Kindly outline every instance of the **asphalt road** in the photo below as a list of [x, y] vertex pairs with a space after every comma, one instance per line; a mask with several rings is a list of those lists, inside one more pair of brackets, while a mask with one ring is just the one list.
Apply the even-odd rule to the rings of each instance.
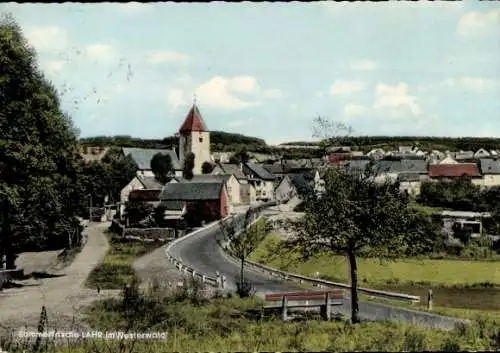
[[[182, 262], [193, 268], [196, 272], [215, 277], [217, 271], [226, 276], [228, 289], [234, 289], [236, 281], [239, 277], [240, 269], [239, 265], [227, 257], [216, 241], [222, 237], [219, 227], [214, 227], [188, 237], [174, 246], [171, 250], [172, 254]], [[361, 302], [359, 306], [360, 312], [360, 318], [367, 320], [403, 322], [435, 328], [448, 330], [454, 328], [456, 324], [465, 321], [459, 319], [440, 315], [374, 303]], [[282, 281], [252, 270], [245, 270], [245, 279], [251, 282], [258, 294], [301, 289], [298, 284]], [[339, 312], [349, 315], [351, 306], [349, 299], [345, 299], [343, 305], [335, 308]]]

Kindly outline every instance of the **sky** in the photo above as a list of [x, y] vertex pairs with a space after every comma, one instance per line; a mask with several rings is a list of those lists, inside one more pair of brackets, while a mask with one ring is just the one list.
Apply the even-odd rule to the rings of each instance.
[[265, 139], [270, 144], [301, 140], [312, 140], [312, 121], [317, 115], [351, 126], [353, 135], [500, 136], [500, 3], [492, 1], [436, 2], [374, 2], [262, 3], [163, 3], [29, 4], [1, 3], [0, 12], [10, 12], [20, 25], [28, 41], [37, 51], [40, 67], [60, 92], [62, 108], [70, 114], [82, 137], [101, 135], [128, 135], [144, 138], [161, 138], [174, 135], [195, 99], [209, 129], [240, 133]]

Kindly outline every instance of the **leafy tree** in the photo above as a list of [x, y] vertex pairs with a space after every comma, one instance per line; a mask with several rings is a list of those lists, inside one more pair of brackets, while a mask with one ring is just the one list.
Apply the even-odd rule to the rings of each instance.
[[204, 161], [202, 165], [202, 174], [208, 174], [212, 173], [213, 169], [214, 169], [214, 165], [211, 163], [207, 161]]
[[247, 296], [249, 291], [241, 290], [245, 288], [250, 289], [244, 277], [244, 269], [245, 261], [258, 246], [269, 232], [269, 228], [267, 222], [264, 220], [258, 221], [252, 224], [255, 218], [256, 212], [250, 209], [245, 214], [241, 221], [237, 219], [233, 218], [225, 220], [220, 223], [220, 226], [225, 238], [229, 244], [229, 250], [232, 254], [234, 256], [239, 259], [241, 264], [240, 269], [240, 276], [238, 284], [237, 282], [240, 296]]
[[77, 132], [68, 115], [61, 111], [57, 92], [40, 71], [37, 66], [35, 53], [25, 40], [19, 27], [10, 16], [0, 18], [0, 193], [2, 213], [2, 230], [0, 246], [0, 254], [6, 254], [6, 268], [15, 268], [15, 256], [29, 240], [39, 246], [47, 246], [46, 240], [50, 239], [52, 243], [66, 244], [69, 236], [77, 230], [77, 207], [73, 206], [81, 200], [80, 188], [76, 187], [79, 181], [79, 170], [77, 152]]
[[128, 220], [130, 226], [139, 224], [139, 222], [143, 220], [147, 217], [152, 214], [153, 210], [152, 206], [146, 202], [133, 200], [128, 202], [127, 202], [125, 207], [126, 211], [126, 216]]
[[195, 164], [195, 154], [191, 152], [190, 152], [186, 154], [184, 162], [183, 171], [183, 177], [186, 179], [191, 180], [193, 177], [193, 171]]
[[229, 160], [229, 163], [235, 164], [246, 163], [250, 160], [250, 156], [246, 147], [244, 146], [240, 147], [233, 155], [232, 154]]
[[294, 234], [293, 238], [285, 242], [285, 247], [289, 249], [298, 250], [307, 258], [316, 253], [327, 251], [335, 253], [341, 252], [345, 254], [349, 264], [351, 287], [352, 322], [359, 322], [358, 311], [359, 313], [357, 289], [358, 278], [357, 261], [357, 256], [371, 256], [383, 258], [392, 258], [406, 254], [414, 244], [415, 236], [410, 237], [407, 230], [410, 220], [410, 213], [408, 207], [408, 198], [400, 192], [398, 187], [389, 181], [381, 182], [376, 182], [372, 175], [353, 175], [342, 168], [325, 171], [325, 191], [320, 195], [311, 191], [306, 200], [305, 214], [302, 218], [287, 221], [283, 226]]
[[170, 155], [166, 154], [158, 153], [154, 155], [151, 161], [151, 168], [154, 175], [156, 179], [162, 183], [166, 183], [172, 179], [174, 169]]

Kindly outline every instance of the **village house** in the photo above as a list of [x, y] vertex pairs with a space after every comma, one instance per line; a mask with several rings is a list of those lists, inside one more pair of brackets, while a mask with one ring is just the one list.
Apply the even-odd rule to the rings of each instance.
[[254, 185], [256, 192], [256, 201], [270, 201], [274, 199], [274, 183], [275, 177], [259, 164], [249, 163], [242, 163], [242, 171], [246, 176], [250, 184]]
[[96, 162], [101, 161], [110, 149], [109, 147], [101, 146], [94, 146], [83, 144], [78, 147], [79, 156], [80, 155], [85, 163]]
[[399, 183], [399, 188], [401, 192], [405, 192], [409, 195], [414, 197], [420, 195], [421, 186], [422, 182], [420, 174], [416, 173], [408, 172], [403, 172], [398, 175], [397, 180]]
[[475, 159], [479, 159], [484, 158], [492, 156], [491, 155], [488, 151], [482, 148], [481, 148], [474, 153], [474, 157]]
[[223, 182], [226, 187], [228, 195], [228, 200], [230, 203], [230, 205], [237, 205], [241, 204], [240, 184], [237, 178], [232, 174], [216, 174], [218, 175], [210, 174], [203, 175], [194, 175], [192, 179], [189, 180], [182, 178], [175, 177], [176, 182], [188, 182], [201, 183], [206, 182], [210, 183], [217, 182]]
[[383, 149], [379, 148], [375, 148], [375, 149], [370, 150], [366, 155], [371, 158], [374, 159], [378, 159], [383, 158], [386, 154], [386, 153]]
[[130, 156], [132, 160], [133, 160], [137, 167], [137, 176], [153, 177], [154, 175], [151, 169], [151, 161], [154, 156], [159, 153], [166, 154], [170, 156], [174, 170], [174, 176], [182, 176], [182, 167], [176, 155], [175, 151], [166, 149], [154, 149], [132, 148], [122, 148], [122, 152], [124, 156]]
[[202, 222], [211, 222], [226, 217], [231, 211], [225, 182], [186, 182], [170, 183], [166, 184], [159, 196], [160, 203], [168, 201], [180, 201], [184, 202], [186, 208], [185, 213], [185, 219], [190, 223], [199, 225]]
[[435, 164], [429, 166], [429, 179], [432, 180], [448, 181], [463, 177], [470, 178], [471, 182], [476, 185], [482, 186], [483, 182], [482, 177], [477, 164], [475, 163], [454, 163], [452, 164]]
[[242, 171], [242, 166], [236, 164], [222, 163], [217, 163], [214, 168], [211, 174], [214, 175], [225, 175], [229, 174], [234, 175], [238, 182], [238, 186], [234, 185], [233, 191], [237, 187], [239, 188], [240, 200], [239, 204], [252, 204], [256, 202], [256, 191], [254, 186], [248, 183], [248, 179]]
[[311, 181], [305, 173], [290, 173], [287, 174], [277, 182], [275, 184], [275, 199], [281, 202], [297, 197], [303, 197], [304, 194], [311, 185]]
[[120, 195], [120, 203], [119, 214], [121, 217], [124, 213], [126, 204], [130, 199], [129, 197], [132, 191], [137, 190], [155, 190], [159, 192], [163, 188], [163, 184], [156, 180], [154, 176], [144, 176], [140, 175], [135, 177], [121, 190]]
[[500, 160], [492, 158], [481, 158], [480, 161], [480, 170], [483, 177], [483, 183], [484, 187], [500, 186]]

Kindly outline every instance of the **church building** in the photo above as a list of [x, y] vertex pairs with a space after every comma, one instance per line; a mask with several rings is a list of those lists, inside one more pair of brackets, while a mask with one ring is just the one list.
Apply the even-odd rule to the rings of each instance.
[[210, 133], [206, 125], [196, 104], [194, 102], [178, 132], [179, 138], [179, 159], [182, 166], [186, 156], [191, 151], [195, 156], [195, 163], [193, 171], [193, 174], [198, 175], [202, 174], [202, 163], [211, 161], [210, 138]]

